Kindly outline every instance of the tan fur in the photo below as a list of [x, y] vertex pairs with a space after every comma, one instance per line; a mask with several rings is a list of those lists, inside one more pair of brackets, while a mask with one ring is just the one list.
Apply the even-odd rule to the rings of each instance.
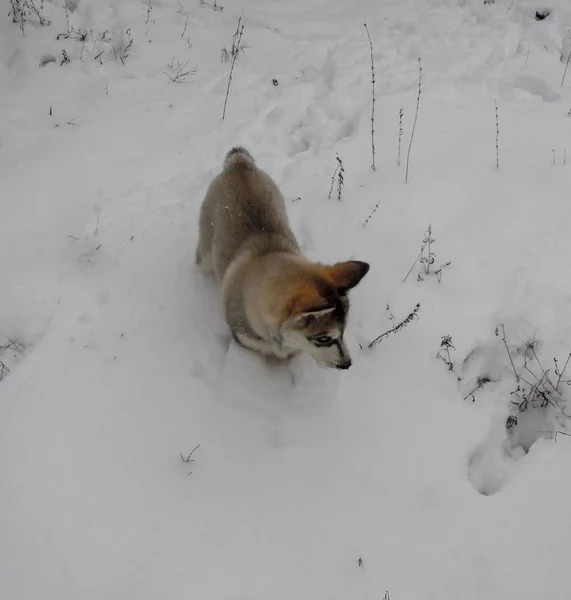
[[[317, 360], [331, 366], [347, 369], [351, 363], [348, 351], [342, 339], [348, 307], [347, 290], [355, 286], [369, 270], [366, 263], [351, 261], [329, 266], [311, 262], [303, 256], [289, 224], [283, 196], [274, 181], [256, 165], [250, 154], [242, 148], [234, 148], [227, 154], [223, 170], [210, 184], [201, 208], [196, 262], [204, 273], [212, 271], [221, 285], [225, 317], [236, 339], [242, 344], [262, 354], [284, 358], [306, 349]], [[333, 344], [329, 348], [317, 347], [309, 338], [321, 333], [330, 335]]]

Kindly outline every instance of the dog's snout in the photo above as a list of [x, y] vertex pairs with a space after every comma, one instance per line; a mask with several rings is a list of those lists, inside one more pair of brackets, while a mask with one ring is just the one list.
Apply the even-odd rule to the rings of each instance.
[[337, 366], [338, 369], [345, 370], [350, 368], [352, 364], [352, 360], [348, 359], [338, 365]]

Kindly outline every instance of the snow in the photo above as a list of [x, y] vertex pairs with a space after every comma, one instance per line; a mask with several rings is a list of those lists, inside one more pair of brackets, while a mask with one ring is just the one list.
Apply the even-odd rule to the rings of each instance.
[[[428, 0], [343, 2], [339, 0], [227, 0], [221, 12], [193, 1], [154, 0], [148, 24], [147, 3], [133, 0], [79, 0], [68, 17], [75, 30], [93, 30], [86, 42], [55, 37], [67, 28], [62, 4], [46, 1], [43, 11], [52, 24], [41, 28], [31, 16], [24, 33], [5, 16], [0, 25], [0, 180], [2, 184], [0, 231], [0, 360], [9, 370], [0, 383], [0, 598], [10, 600], [201, 598], [205, 600], [377, 600], [388, 591], [391, 599], [567, 600], [571, 528], [569, 521], [571, 438], [549, 432], [566, 431], [569, 390], [564, 383], [556, 405], [518, 413], [513, 403], [517, 382], [497, 326], [502, 323], [516, 370], [523, 373], [522, 343], [536, 335], [541, 365], [552, 370], [555, 356], [563, 366], [571, 345], [571, 254], [568, 249], [571, 71], [561, 86], [568, 53], [571, 12], [565, 0], [554, 0], [544, 22], [533, 19], [540, 6], [530, 1]], [[290, 371], [270, 367], [230, 342], [215, 285], [194, 269], [198, 209], [207, 186], [232, 144], [244, 144], [283, 189], [293, 226], [308, 257], [329, 262], [354, 258], [371, 262], [371, 272], [353, 292], [348, 336], [354, 365], [346, 372], [319, 369], [307, 356], [295, 360]], [[240, 15], [246, 48], [236, 59], [225, 120], [221, 119], [231, 62], [221, 62], [221, 48], [229, 50]], [[419, 261], [403, 283], [431, 223], [436, 267], [445, 263], [440, 283]], [[374, 47], [376, 87], [376, 172], [370, 169], [371, 64], [364, 18]], [[393, 326], [386, 305], [400, 322], [420, 302], [419, 317], [369, 350], [368, 343]], [[422, 93], [406, 185], [404, 168], [417, 99], [419, 54], [422, 60]], [[345, 167], [342, 201], [327, 198], [338, 153]], [[452, 335], [452, 372], [436, 356], [444, 335]], [[168, 82], [178, 63], [199, 69], [183, 83]], [[401, 166], [396, 166], [400, 108], [404, 110]], [[128, 28], [134, 41], [123, 64], [114, 54], [128, 43]], [[499, 123], [499, 170], [496, 166], [496, 103]], [[506, 417], [517, 414], [519, 424], [508, 432]], [[471, 394], [481, 376], [492, 380]], [[63, 48], [72, 62], [60, 66]], [[39, 66], [47, 54], [58, 61]]]

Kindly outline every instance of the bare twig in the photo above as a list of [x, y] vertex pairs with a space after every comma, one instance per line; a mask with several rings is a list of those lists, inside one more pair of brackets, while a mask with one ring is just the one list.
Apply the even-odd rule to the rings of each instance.
[[424, 241], [423, 244], [419, 253], [416, 259], [404, 278], [403, 282], [406, 282], [407, 279], [417, 263], [422, 256], [424, 249], [425, 243], [424, 245]]
[[419, 68], [419, 77], [418, 92], [416, 106], [415, 117], [413, 123], [409, 145], [407, 155], [406, 167], [405, 178], [405, 183], [409, 182], [408, 181], [410, 155], [416, 127], [418, 117], [420, 100], [421, 95], [422, 91], [422, 66], [421, 59], [419, 56], [418, 60]]
[[214, 0], [213, 5], [205, 1], [207, 0], [199, 0], [199, 5], [202, 7], [207, 6], [213, 9], [214, 11], [221, 12], [224, 10], [224, 7], [216, 4], [218, 3]]
[[189, 16], [187, 16], [185, 22], [184, 28], [182, 33], [181, 35], [181, 39], [184, 39], [184, 36], [186, 32], [188, 24], [189, 18]]
[[[41, 15], [40, 9], [37, 8], [34, 2], [34, 0], [27, 0], [23, 3], [26, 4], [29, 10], [34, 13], [37, 17], [40, 25], [48, 25], [51, 23]], [[43, 1], [42, 4], [41, 8], [43, 8]]]
[[[193, 453], [200, 447], [200, 443], [185, 457], [182, 453], [179, 452], [179, 456], [181, 457], [182, 462], [186, 464], [196, 462], [192, 458]], [[191, 470], [188, 474], [189, 475], [193, 474]]]
[[376, 170], [375, 161], [374, 126], [375, 114], [375, 77], [374, 56], [372, 43], [368, 28], [366, 21], [365, 20], [364, 25], [368, 38], [370, 49], [371, 63], [372, 81], [372, 97], [371, 120], [371, 136], [372, 158], [372, 163], [371, 168], [373, 171]]
[[[233, 53], [231, 69], [230, 70], [224, 104], [223, 111], [222, 120], [225, 120], [226, 109], [229, 93], [234, 67], [238, 53], [240, 53], [237, 51]], [[238, 22], [236, 33], [233, 35], [236, 36], [237, 34], [237, 48], [241, 47], [240, 46], [241, 40], [244, 28], [244, 25], [241, 25], [241, 21], [242, 17], [240, 15]], [[234, 42], [233, 47], [234, 49]]]
[[57, 40], [62, 39], [68, 39], [81, 42], [84, 44], [87, 39], [89, 32], [86, 30], [76, 29], [72, 26], [69, 31], [62, 33], [58, 34], [56, 37]]
[[400, 167], [401, 162], [400, 157], [401, 159], [401, 147], [403, 131], [403, 111], [402, 107], [399, 111], [399, 128], [398, 143], [397, 166]]
[[394, 314], [393, 314], [389, 304], [387, 302], [385, 309], [388, 313], [388, 317], [391, 322], [391, 323], [395, 324], [395, 319]]
[[328, 199], [331, 199], [335, 182], [335, 179], [337, 175], [337, 173], [339, 169], [339, 165], [337, 164], [333, 174], [331, 178], [331, 185], [330, 190], [328, 195]]
[[371, 342], [369, 343], [368, 348], [371, 348], [381, 342], [385, 338], [392, 334], [396, 333], [399, 331], [415, 319], [418, 319], [418, 313], [421, 307], [420, 303], [417, 303], [413, 309], [407, 316], [407, 317], [400, 322], [389, 330], [380, 335]]
[[330, 199], [332, 195], [335, 182], [336, 177], [337, 179], [337, 196], [339, 201], [341, 201], [344, 182], [344, 174], [345, 170], [341, 159], [338, 154], [336, 156], [337, 164], [333, 174], [331, 178], [331, 184], [329, 193], [328, 198]]
[[[555, 392], [557, 390], [556, 386], [552, 382], [548, 375], [549, 370], [544, 369], [539, 358], [537, 354], [536, 349], [539, 343], [535, 336], [526, 343], [526, 352], [524, 356], [524, 368], [530, 373], [538, 380], [540, 379], [531, 371], [527, 365], [527, 352], [530, 352], [536, 361], [543, 374]], [[558, 372], [557, 368], [558, 366], [557, 359], [555, 358], [555, 365], [556, 375]]]
[[364, 222], [363, 225], [363, 227], [367, 226], [368, 223], [372, 217], [376, 212], [378, 209], [380, 205], [380, 199], [379, 199], [373, 208], [371, 212]]
[[431, 244], [435, 241], [432, 237], [432, 227], [430, 223], [425, 234], [424, 243], [427, 248], [428, 252], [428, 257], [421, 257], [421, 263], [425, 264], [424, 265], [426, 275], [430, 274], [430, 267], [434, 262], [434, 255], [431, 249]]
[[564, 72], [561, 83], [561, 88], [563, 87], [570, 60], [571, 60], [571, 43], [570, 45], [568, 55], [565, 67]]
[[500, 132], [499, 127], [499, 118], [497, 101], [495, 101], [495, 110], [496, 132], [496, 169], [499, 169], [499, 136]]
[[344, 174], [345, 170], [341, 158], [337, 154], [336, 159], [339, 164], [339, 170], [337, 176], [337, 193], [338, 201], [341, 201], [344, 182]]
[[472, 402], [475, 402], [475, 392], [481, 389], [483, 389], [483, 386], [491, 381], [489, 378], [484, 376], [485, 377], [477, 377], [476, 381], [476, 385], [464, 398], [464, 400], [471, 398]]
[[9, 374], [10, 370], [0, 359], [0, 382]]
[[[169, 74], [168, 72], [164, 72], [171, 82], [176, 83], [191, 83], [186, 81], [186, 77], [190, 75], [194, 75], [197, 71], [197, 67], [190, 69], [186, 68], [190, 61], [186, 61], [183, 65], [178, 61], [176, 61], [177, 65], [176, 71], [174, 75]], [[174, 69], [174, 65], [172, 62], [169, 68]]]
[[450, 335], [446, 335], [441, 338], [440, 348], [436, 356], [437, 358], [442, 360], [447, 366], [449, 371], [454, 371], [454, 366], [450, 356], [450, 349], [456, 350], [452, 343], [452, 338]]
[[194, 462], [194, 459], [192, 459], [192, 456], [195, 451], [200, 447], [200, 443], [185, 457], [182, 453], [179, 452], [182, 462], [187, 463]]
[[[441, 282], [442, 270], [450, 265], [451, 261], [442, 264], [439, 269], [436, 270], [431, 273], [431, 265], [433, 265], [435, 261], [435, 254], [432, 250], [432, 244], [436, 241], [432, 236], [432, 227], [430, 223], [424, 233], [423, 239], [419, 253], [413, 264], [407, 273], [403, 281], [405, 282], [419, 260], [423, 266], [424, 264], [424, 275], [435, 275], [438, 281]], [[424, 280], [421, 274], [419, 272], [417, 279], [419, 282]]]
[[113, 47], [114, 52], [116, 60], [118, 57], [124, 66], [125, 64], [125, 60], [129, 57], [129, 52], [133, 44], [134, 40], [131, 34], [132, 33], [130, 27], [125, 32], [128, 40], [127, 44], [122, 44], [117, 51], [114, 45]]
[[147, 12], [146, 21], [144, 21], [148, 24], [150, 20], [150, 17], [152, 9], [152, 0], [148, 0], [147, 5]]
[[69, 16], [69, 12], [68, 8], [67, 1], [64, 0], [64, 7], [66, 22], [66, 30], [68, 35], [69, 35], [71, 30]]
[[[495, 335], [500, 336], [500, 328], [502, 335], [502, 339], [510, 360], [517, 382], [517, 388], [510, 393], [518, 400], [513, 402], [521, 413], [531, 407], [535, 408], [556, 407], [566, 416], [561, 403], [562, 393], [558, 387], [563, 382], [571, 386], [571, 382], [563, 379], [569, 360], [565, 364], [560, 370], [558, 359], [554, 357], [554, 372], [558, 379], [556, 384], [552, 380], [551, 369], [544, 368], [536, 350], [538, 343], [535, 337], [525, 342], [524, 359], [522, 368], [517, 372], [514, 361], [506, 340], [504, 325], [498, 325]], [[533, 360], [541, 372], [536, 374], [529, 362]], [[525, 374], [530, 374], [532, 379], [526, 378]], [[520, 347], [518, 353], [523, 353]]]
[[434, 273], [436, 277], [438, 282], [440, 283], [442, 279], [442, 276], [443, 268], [447, 267], [451, 265], [451, 261], [447, 261], [447, 262], [441, 265], [439, 269], [437, 269]]
[[555, 387], [556, 391], [559, 391], [559, 387], [563, 376], [569, 364], [571, 357], [571, 353], [569, 353], [567, 357], [567, 359], [562, 370], [560, 371], [559, 372], [557, 360], [555, 358], [554, 360], [556, 364], [556, 375], [558, 375], [558, 379], [556, 384]]
[[18, 338], [13, 339], [7, 336], [8, 343], [0, 347], [0, 352], [3, 352], [7, 350], [11, 350], [20, 353], [24, 352], [25, 346]]
[[32, 15], [36, 15], [39, 25], [43, 26], [51, 24], [51, 21], [44, 17], [41, 12], [43, 9], [43, 0], [41, 2], [38, 8], [33, 0], [9, 0], [10, 9], [7, 15], [12, 17], [12, 22], [18, 24], [23, 35], [25, 35], [25, 26], [28, 21], [28, 17]]
[[500, 336], [500, 328], [501, 330], [501, 338], [505, 346], [512, 368], [516, 379], [516, 383], [520, 381], [520, 375], [518, 374], [510, 351], [506, 340], [504, 324], [499, 324], [496, 328], [495, 332], [496, 336]]
[[543, 430], [539, 430], [538, 433], [544, 433], [553, 434], [554, 436], [554, 441], [556, 444], [557, 440], [557, 436], [560, 435], [571, 437], [571, 433], [564, 432], [559, 430], [555, 431]]

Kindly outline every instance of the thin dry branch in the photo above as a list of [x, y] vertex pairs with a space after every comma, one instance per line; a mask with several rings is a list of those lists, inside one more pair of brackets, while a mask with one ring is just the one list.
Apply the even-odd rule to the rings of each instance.
[[[241, 21], [242, 17], [240, 16], [238, 20], [237, 30], [233, 37], [233, 41], [235, 38], [237, 39], [236, 46], [238, 50], [232, 53], [232, 62], [230, 71], [228, 81], [224, 104], [223, 111], [222, 120], [226, 119], [225, 118], [227, 104], [233, 72], [237, 56], [238, 56], [243, 32], [244, 28], [244, 25], [241, 25]], [[232, 46], [234, 49], [234, 40]]]
[[495, 110], [496, 132], [496, 169], [499, 169], [499, 136], [500, 132], [499, 127], [499, 118], [497, 101], [495, 101]]
[[[187, 76], [196, 74], [197, 70], [197, 66], [191, 69], [186, 68], [190, 60], [182, 64], [177, 60], [177, 67], [176, 72], [172, 75], [167, 72], [164, 72], [171, 82], [176, 83], [192, 83], [186, 80]], [[171, 62], [171, 67], [174, 68], [174, 67]]]
[[371, 82], [372, 84], [372, 97], [371, 120], [371, 136], [372, 158], [372, 162], [371, 169], [376, 171], [375, 158], [374, 128], [375, 114], [375, 79], [374, 56], [372, 43], [368, 28], [366, 21], [365, 20], [364, 25], [367, 35], [370, 49], [371, 65], [372, 78]]
[[569, 50], [569, 51], [565, 67], [561, 83], [561, 88], [563, 87], [565, 80], [569, 64], [569, 63], [571, 59], [571, 44]]
[[392, 334], [396, 333], [399, 331], [415, 319], [418, 319], [418, 313], [421, 307], [420, 303], [417, 303], [413, 309], [407, 316], [407, 317], [400, 322], [389, 330], [380, 335], [371, 342], [369, 343], [368, 348], [371, 348], [381, 342], [385, 338]]
[[501, 337], [505, 347], [512, 367], [516, 379], [516, 383], [520, 381], [520, 375], [518, 374], [510, 351], [506, 340], [505, 329], [504, 324], [499, 324], [495, 330], [496, 336], [500, 336], [500, 327], [502, 332]]
[[418, 58], [419, 68], [419, 75], [418, 92], [416, 104], [415, 117], [413, 123], [409, 145], [407, 155], [406, 167], [405, 178], [405, 183], [409, 182], [408, 181], [409, 167], [410, 156], [417, 122], [418, 118], [420, 99], [422, 91], [422, 66], [421, 57]]

